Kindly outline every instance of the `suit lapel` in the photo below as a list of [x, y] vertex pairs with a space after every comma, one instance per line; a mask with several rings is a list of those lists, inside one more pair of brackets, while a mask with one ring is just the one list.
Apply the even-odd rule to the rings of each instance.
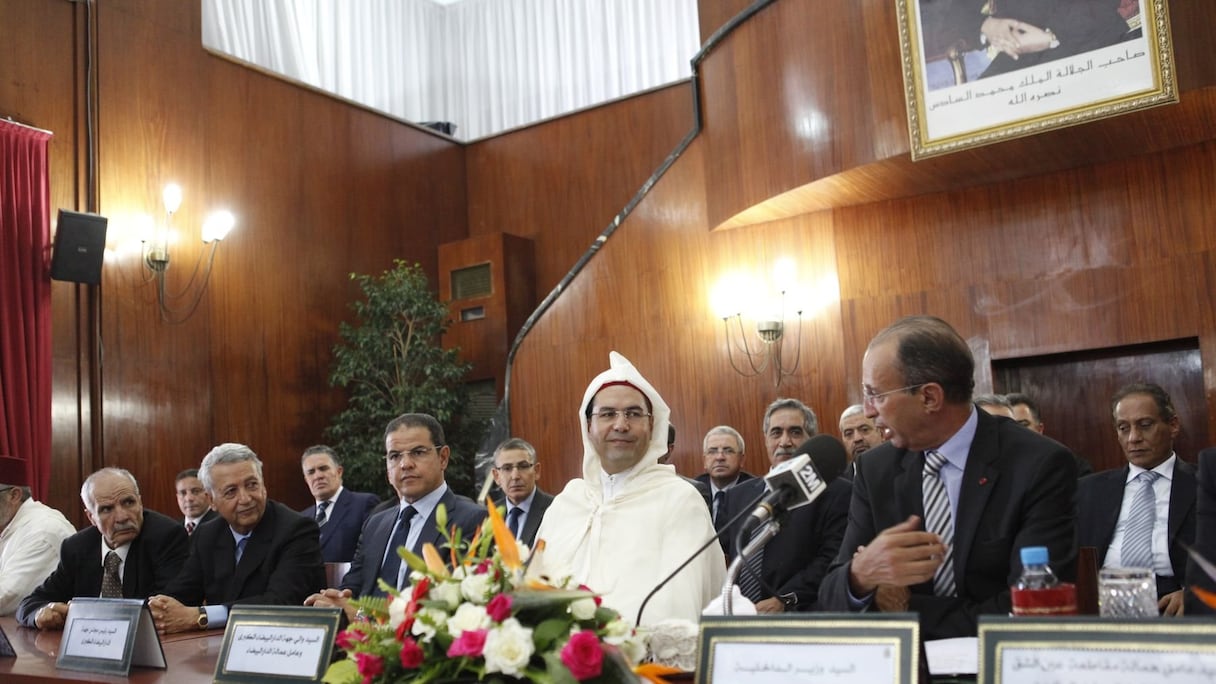
[[905, 450], [898, 458], [897, 467], [898, 471], [894, 477], [894, 485], [897, 507], [896, 520], [906, 519], [910, 515], [924, 516], [922, 487], [921, 482], [921, 473], [923, 465], [923, 455], [919, 452]]
[[421, 556], [423, 546], [428, 542], [438, 548], [442, 545], [443, 539], [438, 529], [436, 516], [439, 506], [443, 505], [451, 513], [454, 496], [450, 488], [444, 492], [440, 500], [425, 521], [424, 526], [420, 531], [412, 550], [416, 554]]
[[970, 552], [980, 523], [992, 493], [996, 487], [1001, 471], [993, 462], [999, 457], [1000, 450], [997, 426], [984, 414], [978, 417], [976, 431], [968, 455], [960, 485], [957, 512], [954, 518], [954, 559], [956, 585], [959, 595], [963, 595], [966, 587], [966, 570]]
[[1098, 538], [1102, 543], [1097, 549], [1097, 562], [1101, 565], [1109, 549], [1117, 526], [1129, 472], [1129, 466], [1125, 465], [1117, 471], [1116, 477], [1107, 476], [1100, 483], [1098, 501], [1109, 501], [1114, 505], [1098, 506], [1095, 512], [1095, 528], [1099, 533]]
[[[249, 577], [262, 565], [268, 553], [275, 527], [276, 512], [274, 503], [268, 500], [263, 516], [246, 542], [240, 561], [236, 565], [234, 580], [238, 592], [232, 595], [239, 595]], [[235, 544], [232, 551], [235, 559]]]
[[1180, 576], [1186, 567], [1185, 551], [1177, 544], [1178, 536], [1185, 521], [1195, 507], [1197, 483], [1194, 471], [1189, 464], [1176, 459], [1169, 503], [1167, 548], [1176, 576]]

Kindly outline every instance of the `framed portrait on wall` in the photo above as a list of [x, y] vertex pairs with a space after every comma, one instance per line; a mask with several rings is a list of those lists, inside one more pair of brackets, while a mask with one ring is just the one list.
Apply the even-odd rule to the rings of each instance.
[[896, 0], [913, 161], [938, 155], [1178, 101], [1166, 0]]

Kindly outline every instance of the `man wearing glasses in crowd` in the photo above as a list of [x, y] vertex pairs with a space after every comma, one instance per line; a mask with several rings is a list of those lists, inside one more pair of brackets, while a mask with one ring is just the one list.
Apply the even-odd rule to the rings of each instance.
[[399, 496], [399, 506], [373, 514], [366, 523], [351, 568], [338, 588], [329, 588], [308, 597], [304, 604], [328, 607], [342, 607], [351, 618], [355, 611], [347, 604], [351, 597], [386, 595], [379, 587], [379, 579], [398, 589], [408, 586], [408, 568], [396, 550], [403, 546], [421, 557], [425, 543], [432, 543], [446, 559], [445, 542], [436, 521], [436, 511], [440, 505], [445, 506], [448, 526], [457, 528], [465, 540], [470, 540], [487, 515], [486, 509], [467, 498], [456, 494], [447, 486], [444, 476], [450, 455], [442, 427], [435, 418], [426, 414], [413, 413], [402, 415], [390, 421], [385, 430], [386, 478]]
[[[628, 622], [637, 619], [644, 599], [659, 582], [672, 573], [714, 534], [710, 513], [700, 494], [669, 467], [658, 462], [666, 452], [670, 409], [659, 394], [624, 357], [612, 351], [609, 369], [593, 379], [585, 392], [578, 416], [584, 449], [582, 477], [571, 480], [550, 505], [537, 536], [546, 543], [542, 569], [549, 575], [567, 576], [601, 594], [605, 605], [617, 609]], [[719, 544], [711, 544], [648, 602], [640, 622], [649, 625], [670, 617], [698, 621], [702, 608], [718, 594], [725, 574], [724, 556]]]
[[1015, 423], [990, 416], [973, 405], [974, 360], [966, 341], [944, 321], [936, 317], [916, 316], [899, 320], [875, 336], [862, 359], [864, 411], [891, 440], [858, 456], [848, 523], [838, 556], [819, 590], [822, 610], [913, 611], [919, 613], [926, 640], [977, 635], [977, 615], [1010, 613], [1009, 587], [1021, 572], [1019, 552], [1025, 546], [1047, 546], [1052, 566], [1068, 580], [1073, 576], [1076, 551], [1076, 464], [1067, 448]]
[[535, 485], [541, 469], [534, 446], [522, 439], [512, 438], [502, 443], [494, 452], [492, 476], [503, 494], [495, 496], [495, 503], [506, 506], [506, 520], [509, 528], [516, 539], [531, 547], [546, 510], [554, 498]]

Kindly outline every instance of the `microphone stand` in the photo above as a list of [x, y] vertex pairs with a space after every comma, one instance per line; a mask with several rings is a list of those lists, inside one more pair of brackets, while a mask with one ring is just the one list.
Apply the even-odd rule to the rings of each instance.
[[733, 615], [733, 591], [736, 578], [749, 559], [762, 549], [780, 531], [780, 524], [775, 518], [771, 518], [762, 523], [763, 527], [757, 532], [753, 531], [751, 541], [742, 550], [732, 562], [728, 568], [727, 575], [722, 588], [722, 603], [724, 615]]

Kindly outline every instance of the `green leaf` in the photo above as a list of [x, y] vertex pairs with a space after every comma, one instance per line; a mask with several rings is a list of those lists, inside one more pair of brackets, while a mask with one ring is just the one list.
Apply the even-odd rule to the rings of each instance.
[[354, 684], [362, 681], [362, 676], [358, 673], [357, 666], [353, 659], [343, 659], [331, 664], [327, 670], [322, 680], [326, 684]]
[[538, 652], [550, 650], [556, 641], [566, 637], [570, 632], [572, 624], [571, 619], [552, 618], [540, 622], [533, 630], [533, 641]]
[[544, 655], [544, 659], [546, 666], [546, 673], [554, 684], [578, 684], [578, 680], [571, 674], [568, 668], [561, 662], [559, 653], [555, 652], [551, 652]]

